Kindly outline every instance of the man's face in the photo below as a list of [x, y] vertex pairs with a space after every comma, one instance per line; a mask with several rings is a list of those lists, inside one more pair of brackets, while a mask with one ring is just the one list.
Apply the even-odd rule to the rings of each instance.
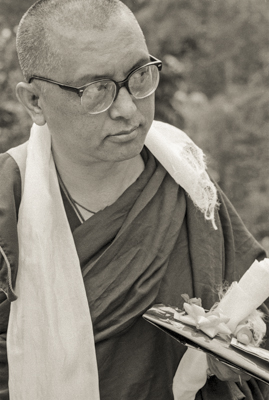
[[[80, 98], [76, 93], [65, 91], [55, 85], [44, 83], [40, 103], [47, 123], [52, 135], [53, 151], [60, 157], [67, 157], [72, 162], [85, 165], [95, 162], [111, 162], [129, 159], [140, 153], [147, 133], [151, 125], [154, 115], [154, 94], [144, 99], [136, 100], [129, 94], [126, 88], [121, 88], [117, 98], [108, 110], [96, 115], [92, 115], [82, 108]], [[123, 80], [134, 67], [143, 65], [149, 62], [148, 50], [140, 31], [128, 16], [113, 22], [103, 31], [86, 31], [65, 30], [61, 28], [55, 28], [54, 32], [58, 50], [63, 58], [63, 68], [57, 70], [49, 78], [69, 85], [78, 87], [100, 78], [110, 78], [117, 81]]]

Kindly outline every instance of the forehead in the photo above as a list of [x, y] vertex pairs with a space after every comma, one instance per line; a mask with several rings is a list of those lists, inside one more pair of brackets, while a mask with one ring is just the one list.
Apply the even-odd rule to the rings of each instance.
[[141, 30], [132, 18], [127, 17], [119, 20], [111, 20], [104, 29], [69, 29], [59, 26], [55, 28], [53, 33], [54, 39], [54, 46], [61, 60], [61, 68], [57, 70], [54, 79], [58, 79], [63, 82], [81, 85], [90, 80], [103, 76], [112, 77], [119, 80], [124, 78], [124, 74], [128, 73], [130, 69], [140, 61], [147, 60], [148, 56], [148, 50]]

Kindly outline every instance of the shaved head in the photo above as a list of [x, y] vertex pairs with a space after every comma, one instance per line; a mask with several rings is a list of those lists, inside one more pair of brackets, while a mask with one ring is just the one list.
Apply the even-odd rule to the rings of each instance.
[[90, 31], [105, 30], [112, 19], [119, 22], [121, 18], [128, 17], [136, 26], [138, 24], [133, 14], [128, 7], [118, 0], [38, 0], [24, 15], [19, 25], [17, 35], [17, 49], [19, 61], [24, 77], [28, 82], [32, 75], [40, 75], [46, 77], [50, 77], [50, 72], [62, 67], [62, 56], [59, 50], [60, 43], [56, 43], [55, 32], [61, 29], [62, 35], [71, 36], [73, 31], [79, 31], [83, 34], [89, 34]]

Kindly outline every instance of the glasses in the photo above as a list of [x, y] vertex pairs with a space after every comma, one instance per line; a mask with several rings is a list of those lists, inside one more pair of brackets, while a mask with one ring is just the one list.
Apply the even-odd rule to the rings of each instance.
[[143, 99], [154, 93], [158, 86], [160, 77], [159, 74], [162, 68], [162, 62], [153, 56], [150, 56], [150, 62], [142, 66], [135, 69], [129, 73], [125, 80], [117, 82], [111, 79], [100, 79], [82, 86], [80, 87], [76, 87], [68, 86], [52, 80], [34, 75], [28, 81], [30, 84], [34, 79], [47, 82], [58, 85], [61, 89], [77, 93], [81, 100], [82, 107], [90, 114], [98, 114], [107, 110], [117, 98], [119, 91], [124, 86], [135, 99]]

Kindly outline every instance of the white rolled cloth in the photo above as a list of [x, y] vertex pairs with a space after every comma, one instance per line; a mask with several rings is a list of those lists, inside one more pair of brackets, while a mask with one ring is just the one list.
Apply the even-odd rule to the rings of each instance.
[[217, 308], [230, 318], [229, 322], [227, 324], [233, 333], [239, 322], [246, 318], [249, 314], [262, 304], [269, 296], [269, 260], [268, 258], [258, 262], [256, 259], [251, 266], [242, 277], [238, 283], [235, 281], [229, 290], [220, 302]]

